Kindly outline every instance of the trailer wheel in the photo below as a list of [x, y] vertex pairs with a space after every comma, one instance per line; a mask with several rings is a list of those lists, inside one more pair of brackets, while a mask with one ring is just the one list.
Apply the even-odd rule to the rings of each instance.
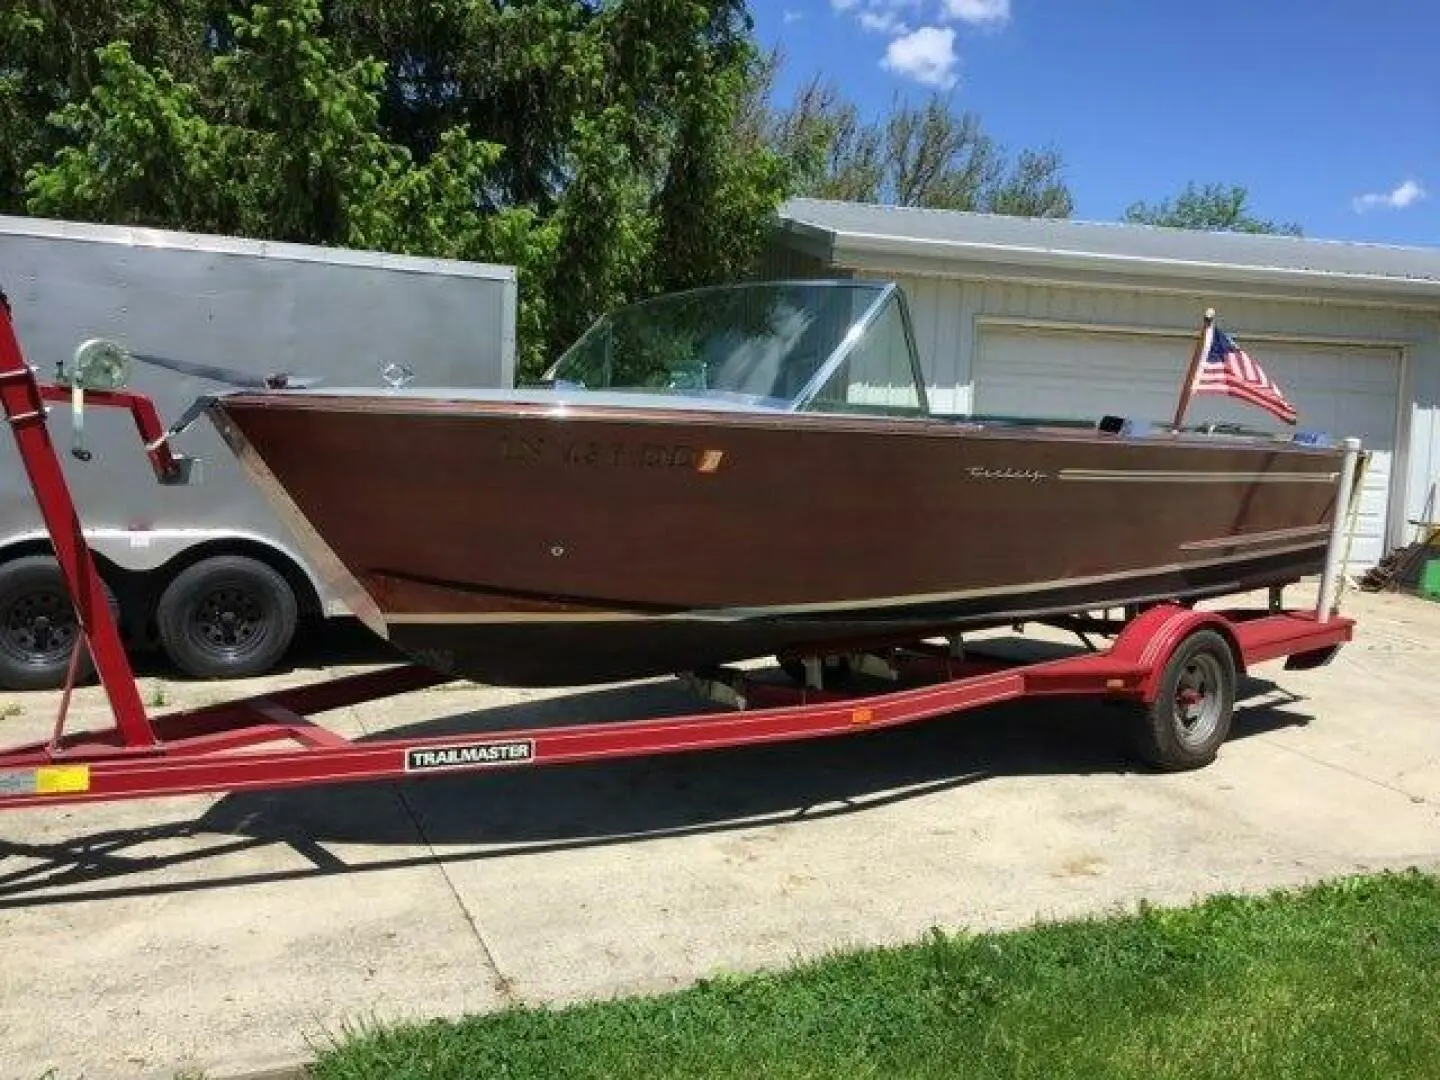
[[1135, 734], [1137, 755], [1149, 766], [1163, 771], [1178, 771], [1202, 767], [1213, 761], [1230, 731], [1235, 698], [1236, 670], [1234, 657], [1226, 640], [1214, 630], [1202, 629], [1186, 638], [1167, 663], [1156, 700], [1138, 714]]
[[[79, 627], [74, 607], [56, 560], [50, 556], [33, 555], [17, 558], [0, 566], [0, 686], [13, 691], [52, 689], [63, 685]], [[88, 648], [78, 660], [77, 683], [93, 678], [94, 668]], [[118, 603], [107, 585], [105, 591], [112, 615], [118, 620]]]
[[183, 570], [163, 590], [155, 612], [161, 645], [171, 661], [185, 673], [199, 679], [239, 678], [262, 674], [274, 668], [289, 646], [297, 626], [297, 600], [288, 582], [278, 571], [258, 560], [244, 556], [228, 555], [208, 558]]

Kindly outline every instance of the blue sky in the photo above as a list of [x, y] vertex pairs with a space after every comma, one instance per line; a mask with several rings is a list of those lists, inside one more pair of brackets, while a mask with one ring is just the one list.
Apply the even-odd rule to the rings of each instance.
[[992, 136], [1011, 148], [1053, 145], [1062, 152], [1079, 219], [1115, 220], [1131, 202], [1173, 196], [1189, 181], [1244, 185], [1257, 215], [1299, 223], [1308, 237], [1440, 246], [1440, 0], [1089, 0], [751, 0], [760, 41], [782, 44], [787, 58], [776, 93], [781, 102], [816, 71], [834, 80], [868, 115], [883, 111], [895, 93], [921, 101], [935, 87], [949, 90], [957, 108], [975, 110]]

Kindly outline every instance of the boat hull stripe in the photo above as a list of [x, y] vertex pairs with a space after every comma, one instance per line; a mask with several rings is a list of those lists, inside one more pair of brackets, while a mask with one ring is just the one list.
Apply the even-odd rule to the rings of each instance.
[[[384, 620], [393, 625], [422, 624], [476, 625], [518, 623], [572, 623], [662, 621], [671, 620], [728, 622], [789, 617], [811, 614], [839, 614], [874, 611], [1053, 591], [1126, 580], [1139, 575], [1147, 577], [1193, 571], [1199, 568], [1254, 560], [1255, 552], [1239, 554], [1098, 575], [1022, 583], [1009, 586], [802, 605], [690, 610], [663, 613], [615, 611], [558, 612], [479, 612], [385, 613]], [[1315, 541], [1274, 547], [1263, 552], [1267, 556], [1323, 550], [1323, 537], [1318, 534]], [[1242, 545], [1246, 537], [1225, 541], [1211, 541], [1215, 546]]]

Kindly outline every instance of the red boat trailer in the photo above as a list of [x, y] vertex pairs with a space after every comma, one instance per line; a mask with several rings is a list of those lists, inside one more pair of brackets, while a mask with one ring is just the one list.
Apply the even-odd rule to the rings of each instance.
[[[1075, 614], [1054, 624], [1115, 637], [1109, 648], [1035, 663], [966, 655], [956, 640], [944, 645], [926, 642], [853, 655], [847, 664], [879, 679], [880, 691], [843, 693], [827, 687], [820, 662], [802, 661], [798, 684], [768, 682], [733, 668], [685, 676], [694, 688], [732, 708], [685, 716], [477, 733], [474, 737], [397, 738], [354, 742], [314, 722], [318, 714], [451, 681], [418, 665], [402, 665], [215, 705], [152, 717], [146, 712], [49, 432], [45, 401], [73, 401], [72, 385], [42, 382], [24, 360], [5, 301], [0, 293], [0, 396], [75, 609], [79, 631], [52, 736], [46, 741], [0, 749], [0, 808], [415, 777], [789, 741], [892, 727], [1002, 701], [1039, 696], [1092, 696], [1132, 703], [1140, 758], [1158, 769], [1193, 768], [1210, 762], [1229, 731], [1237, 678], [1255, 663], [1286, 657], [1289, 670], [1320, 666], [1352, 637], [1353, 621], [1333, 612], [1344, 525], [1353, 492], [1359, 443], [1350, 440], [1340, 480], [1328, 562], [1315, 610], [1285, 610], [1275, 589], [1265, 609], [1220, 612], [1163, 602], [1114, 621]], [[139, 393], [84, 390], [89, 405], [130, 410], [159, 483], [184, 482], [187, 462], [173, 453], [153, 403]], [[114, 717], [114, 727], [98, 732], [66, 733], [65, 721], [83, 648], [88, 648]]]

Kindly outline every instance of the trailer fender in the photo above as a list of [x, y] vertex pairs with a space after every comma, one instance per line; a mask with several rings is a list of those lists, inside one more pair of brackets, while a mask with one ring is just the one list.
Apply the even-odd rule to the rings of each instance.
[[1132, 663], [1144, 671], [1139, 690], [1139, 697], [1148, 704], [1156, 701], [1168, 662], [1182, 643], [1199, 630], [1206, 629], [1213, 631], [1223, 638], [1229, 647], [1237, 675], [1245, 675], [1245, 657], [1231, 625], [1220, 615], [1175, 604], [1164, 604], [1148, 609], [1129, 623], [1117, 637], [1110, 650], [1111, 657], [1118, 661]]

